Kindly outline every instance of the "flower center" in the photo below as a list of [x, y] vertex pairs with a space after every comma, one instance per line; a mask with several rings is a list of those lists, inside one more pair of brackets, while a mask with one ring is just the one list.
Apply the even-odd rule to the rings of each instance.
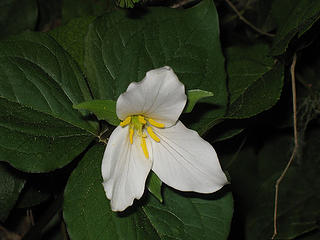
[[144, 154], [147, 159], [149, 158], [149, 154], [146, 144], [147, 133], [146, 135], [145, 130], [147, 131], [149, 135], [154, 141], [159, 142], [160, 142], [160, 140], [158, 136], [153, 132], [152, 126], [155, 127], [159, 128], [163, 128], [166, 126], [162, 123], [159, 123], [154, 120], [150, 118], [145, 117], [142, 115], [131, 115], [133, 116], [129, 116], [119, 124], [122, 127], [129, 125], [129, 138], [131, 145], [133, 142], [133, 138], [134, 134], [137, 134], [138, 138], [139, 136], [141, 141], [141, 146]]

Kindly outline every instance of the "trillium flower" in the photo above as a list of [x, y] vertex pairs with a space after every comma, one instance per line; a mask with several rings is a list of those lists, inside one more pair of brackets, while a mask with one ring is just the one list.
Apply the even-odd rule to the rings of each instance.
[[220, 166], [216, 152], [210, 144], [200, 137], [198, 133], [185, 127], [178, 119], [184, 108], [187, 100], [184, 86], [169, 66], [148, 71], [143, 81], [131, 83], [125, 92], [119, 96], [116, 105], [116, 111], [118, 118], [123, 121], [113, 132], [110, 137], [103, 157], [102, 166], [103, 185], [107, 196], [111, 201], [111, 207], [113, 211], [122, 211], [133, 204], [134, 199], [140, 199], [144, 192], [146, 179], [151, 169], [159, 177], [161, 181], [178, 190], [185, 191], [192, 191], [202, 193], [211, 193], [218, 190], [228, 182]]

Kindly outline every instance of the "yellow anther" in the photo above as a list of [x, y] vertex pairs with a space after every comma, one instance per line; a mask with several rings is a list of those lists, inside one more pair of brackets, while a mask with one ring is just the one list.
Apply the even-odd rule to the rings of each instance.
[[146, 124], [146, 121], [143, 116], [139, 115], [138, 118], [139, 122], [143, 124]]
[[146, 144], [145, 138], [142, 137], [141, 140], [141, 146], [144, 154], [147, 159], [149, 158], [149, 156]]
[[147, 127], [147, 131], [152, 139], [156, 141], [156, 142], [160, 142], [160, 139], [158, 137], [153, 131], [151, 127]]
[[127, 125], [131, 122], [131, 116], [128, 117], [123, 121], [120, 123], [120, 126], [123, 127]]
[[133, 141], [133, 138], [134, 130], [135, 129], [131, 128], [129, 130], [129, 136], [130, 142], [132, 145]]
[[150, 118], [148, 120], [150, 124], [156, 127], [160, 128], [164, 128], [166, 126], [162, 123], [159, 123], [154, 120]]

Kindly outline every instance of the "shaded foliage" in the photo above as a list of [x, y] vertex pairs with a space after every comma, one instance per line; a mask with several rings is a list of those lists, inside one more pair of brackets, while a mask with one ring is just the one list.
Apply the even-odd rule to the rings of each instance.
[[[319, 240], [319, 169], [320, 57], [319, 25], [320, 2], [316, 0], [219, 0], [187, 1], [129, 0], [113, 1], [101, 0], [27, 1], [5, 0], [0, 3], [0, 217], [0, 237], [7, 239], [11, 236], [27, 239], [152, 239], [201, 239], [236, 240], [267, 239], [273, 235], [273, 223], [275, 184], [289, 159], [293, 148], [293, 121], [290, 68], [294, 53], [298, 58], [295, 72], [297, 89], [298, 129], [299, 144], [298, 153], [280, 186], [278, 208], [277, 239]], [[105, 142], [118, 121], [115, 112], [115, 102], [131, 81], [140, 81], [149, 69], [170, 65], [188, 90], [202, 89], [200, 96], [189, 94], [189, 105], [181, 118], [186, 125], [196, 130], [216, 148], [222, 166], [229, 176], [231, 184], [218, 193], [207, 195], [178, 192], [162, 184], [160, 180], [151, 176], [143, 198], [122, 214], [113, 213], [103, 191], [100, 173], [101, 160]], [[87, 105], [93, 100], [108, 100], [97, 105]], [[100, 111], [104, 107], [109, 107], [107, 112]]]

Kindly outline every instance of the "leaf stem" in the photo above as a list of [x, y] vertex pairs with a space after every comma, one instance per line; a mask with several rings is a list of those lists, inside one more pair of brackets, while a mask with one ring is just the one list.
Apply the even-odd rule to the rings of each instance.
[[98, 136], [99, 142], [103, 142], [104, 144], [108, 144], [107, 143], [109, 139], [110, 138], [103, 139], [102, 136], [110, 129], [108, 127], [102, 131]]
[[240, 20], [241, 20], [246, 24], [252, 28], [254, 30], [262, 35], [265, 35], [271, 37], [275, 37], [275, 34], [270, 34], [272, 33], [265, 32], [255, 26], [251, 23], [244, 17], [243, 16], [238, 10], [233, 3], [229, 0], [225, 0], [227, 4], [231, 7], [238, 16]]
[[274, 215], [273, 220], [274, 230], [273, 235], [271, 239], [274, 240], [277, 235], [277, 218], [278, 204], [279, 190], [279, 186], [281, 182], [285, 176], [297, 152], [298, 146], [298, 142], [297, 121], [297, 112], [296, 95], [295, 74], [295, 68], [297, 57], [297, 55], [295, 54], [292, 62], [290, 71], [291, 73], [292, 94], [293, 113], [294, 125], [294, 148], [292, 152], [291, 156], [286, 166], [280, 176], [277, 180], [275, 185], [275, 189], [274, 210]]

